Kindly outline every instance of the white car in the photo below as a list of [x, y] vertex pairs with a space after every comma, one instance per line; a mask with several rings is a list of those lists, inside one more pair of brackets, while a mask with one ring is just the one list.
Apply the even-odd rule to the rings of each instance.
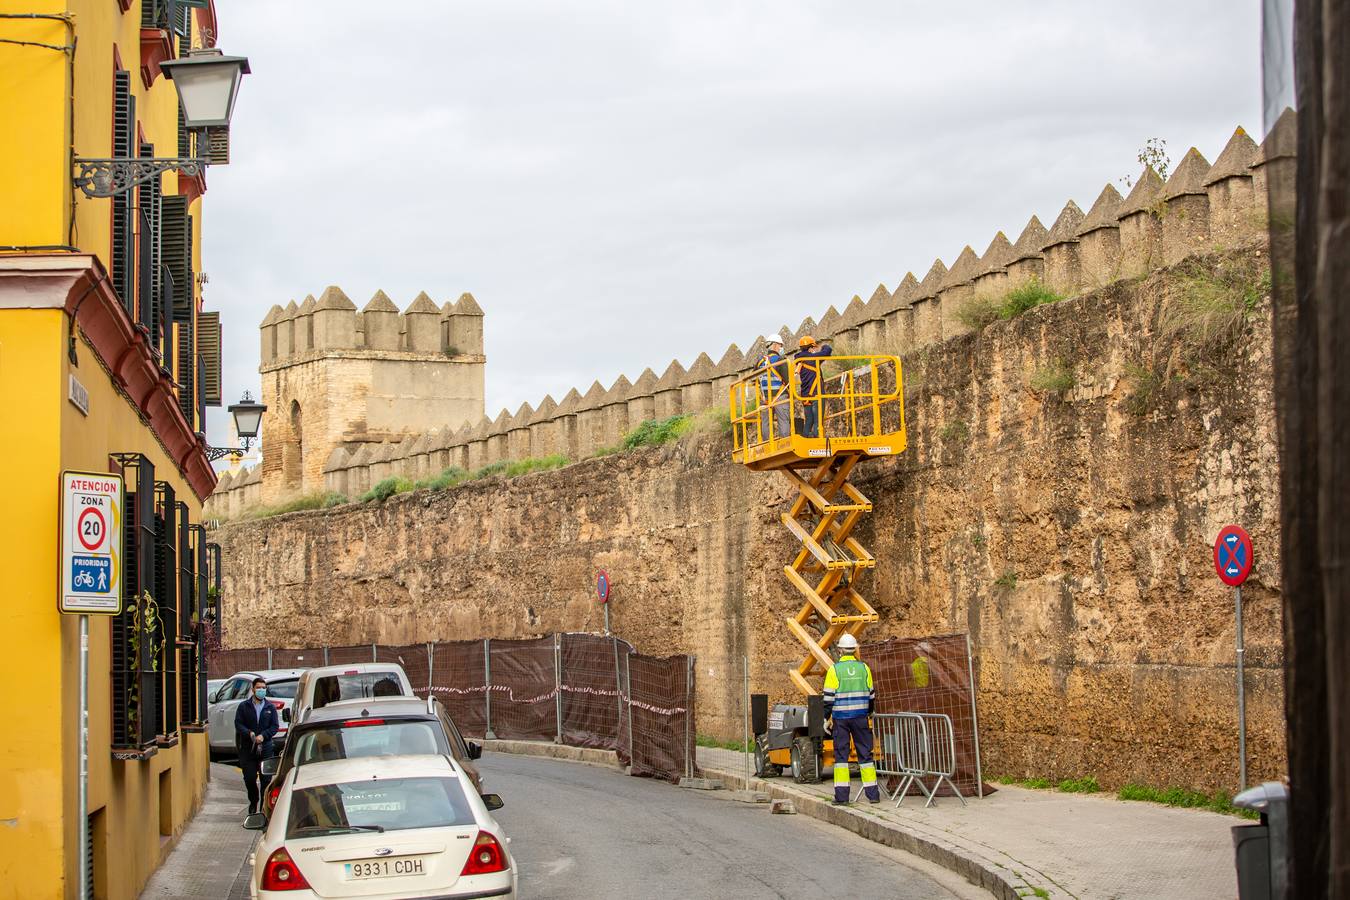
[[332, 702], [387, 696], [415, 696], [407, 675], [400, 664], [390, 662], [372, 663], [316, 667], [306, 670], [299, 678], [291, 708], [282, 714], [285, 722], [302, 722], [311, 709], [323, 707]]
[[268, 684], [267, 700], [279, 711], [279, 729], [273, 741], [278, 749], [284, 744], [288, 730], [289, 711], [298, 686], [298, 680], [305, 670], [299, 669], [263, 670], [236, 673], [208, 694], [208, 738], [211, 751], [219, 753], [234, 751], [236, 747], [235, 716], [238, 706], [251, 695], [253, 678], [262, 677]]
[[487, 898], [516, 898], [518, 872], [504, 833], [489, 811], [503, 805], [497, 794], [479, 796], [472, 784], [448, 756], [371, 757], [313, 763], [290, 770], [270, 821], [260, 813], [247, 817], [244, 827], [264, 831], [254, 851], [251, 896], [254, 900], [274, 898], [363, 898], [367, 900]]

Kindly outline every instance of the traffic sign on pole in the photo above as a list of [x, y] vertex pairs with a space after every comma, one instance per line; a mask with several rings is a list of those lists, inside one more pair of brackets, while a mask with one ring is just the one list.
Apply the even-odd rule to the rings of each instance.
[[610, 580], [606, 571], [600, 570], [597, 575], [596, 586], [597, 595], [601, 603], [605, 603], [608, 601], [610, 592]]
[[61, 613], [118, 615], [122, 607], [121, 566], [123, 500], [123, 482], [120, 475], [101, 473], [65, 472], [62, 476], [61, 505], [62, 540], [59, 597], [59, 609]]
[[1254, 560], [1254, 553], [1251, 538], [1242, 527], [1235, 525], [1228, 525], [1221, 530], [1214, 544], [1214, 563], [1217, 574], [1224, 583], [1233, 587], [1240, 586], [1250, 574]]

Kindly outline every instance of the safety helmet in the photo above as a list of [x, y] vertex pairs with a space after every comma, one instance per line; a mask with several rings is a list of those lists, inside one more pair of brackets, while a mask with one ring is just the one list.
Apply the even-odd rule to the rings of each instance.
[[799, 347], [804, 348], [815, 345], [817, 343], [813, 336], [809, 335], [805, 335], [799, 339]]
[[846, 633], [839, 638], [838, 646], [841, 651], [852, 651], [858, 649], [858, 642], [855, 636], [851, 634]]
[[783, 343], [781, 336], [777, 331], [766, 332], [765, 345], [777, 343], [781, 346]]

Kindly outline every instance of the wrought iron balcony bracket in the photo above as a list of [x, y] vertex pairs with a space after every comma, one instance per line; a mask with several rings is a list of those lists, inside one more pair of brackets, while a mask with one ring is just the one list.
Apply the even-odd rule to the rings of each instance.
[[235, 448], [207, 447], [205, 452], [207, 456], [208, 461], [213, 462], [226, 457], [231, 456], [241, 457], [247, 452], [247, 448]]
[[127, 192], [142, 184], [148, 183], [166, 172], [177, 171], [188, 177], [196, 177], [202, 174], [207, 164], [207, 160], [192, 158], [136, 158], [132, 159], [76, 159], [77, 173], [74, 178], [74, 184], [89, 198], [108, 198]]

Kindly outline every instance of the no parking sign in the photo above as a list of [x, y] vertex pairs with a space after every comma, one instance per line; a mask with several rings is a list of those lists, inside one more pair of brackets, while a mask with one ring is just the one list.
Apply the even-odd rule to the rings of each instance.
[[1254, 560], [1254, 553], [1251, 538], [1240, 525], [1228, 525], [1221, 530], [1214, 544], [1214, 563], [1217, 574], [1224, 583], [1233, 587], [1239, 587], [1249, 576]]
[[101, 473], [65, 472], [62, 476], [61, 509], [62, 536], [59, 607], [61, 613], [117, 615], [121, 610], [121, 559], [123, 512], [123, 483], [120, 475]]

